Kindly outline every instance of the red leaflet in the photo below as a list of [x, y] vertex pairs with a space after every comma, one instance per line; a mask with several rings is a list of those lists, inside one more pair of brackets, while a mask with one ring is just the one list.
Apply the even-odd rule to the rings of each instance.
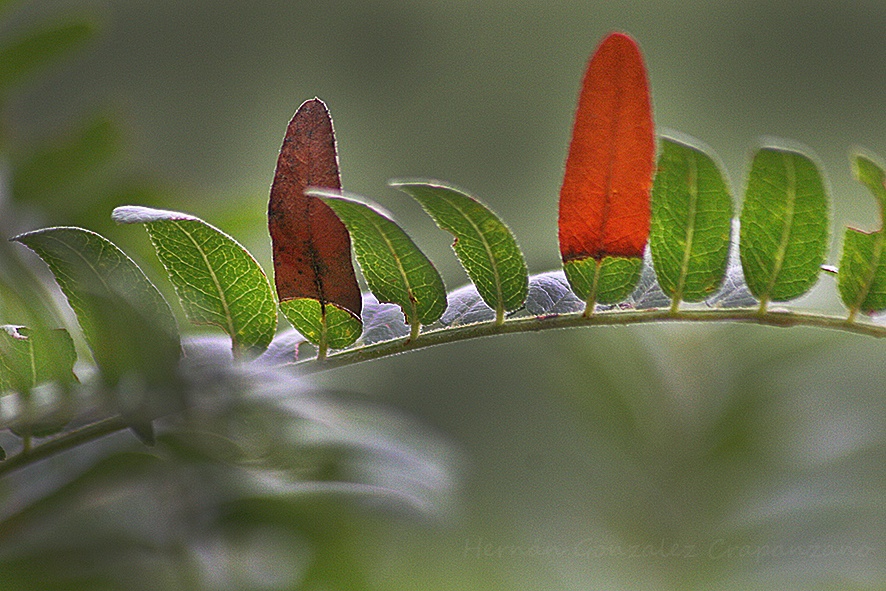
[[621, 33], [613, 33], [604, 39], [590, 61], [581, 90], [559, 203], [559, 237], [561, 256], [564, 262], [592, 257], [599, 262], [606, 256], [642, 257], [650, 226], [650, 195], [654, 162], [655, 142], [647, 76], [640, 50], [633, 38]]
[[333, 304], [360, 317], [362, 300], [351, 259], [350, 238], [345, 227], [331, 209], [319, 199], [305, 195], [304, 190], [309, 187], [341, 189], [335, 139], [331, 118], [325, 104], [316, 98], [302, 104], [289, 123], [280, 153], [270, 194], [268, 213], [269, 230], [272, 239], [276, 289], [280, 301], [302, 298], [314, 299], [323, 304]]

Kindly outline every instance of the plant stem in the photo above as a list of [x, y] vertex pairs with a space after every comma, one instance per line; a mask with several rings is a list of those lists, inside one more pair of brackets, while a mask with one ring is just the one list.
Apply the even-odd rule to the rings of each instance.
[[[660, 309], [607, 312], [586, 316], [581, 313], [549, 316], [510, 318], [501, 323], [489, 322], [435, 330], [423, 333], [418, 339], [412, 337], [381, 342], [331, 354], [322, 359], [313, 359], [293, 364], [302, 372], [308, 374], [351, 365], [428, 347], [484, 337], [516, 333], [540, 332], [546, 330], [598, 326], [619, 326], [671, 322], [712, 323], [735, 322], [775, 327], [808, 327], [834, 330], [886, 339], [886, 325], [850, 322], [844, 317], [829, 316], [805, 312], [759, 309], [725, 310], [674, 310], [666, 308]], [[0, 477], [15, 470], [53, 455], [127, 428], [127, 424], [121, 417], [111, 417], [80, 428], [39, 444], [0, 463]]]
[[35, 445], [0, 463], [0, 477], [17, 469], [88, 442], [92, 441], [113, 433], [127, 428], [128, 424], [120, 416], [115, 416], [96, 422], [66, 433], [48, 441]]
[[580, 313], [539, 317], [510, 318], [500, 325], [490, 322], [435, 330], [423, 333], [417, 342], [401, 339], [381, 342], [354, 349], [341, 351], [329, 356], [321, 363], [310, 360], [295, 364], [304, 372], [311, 373], [355, 364], [432, 346], [491, 336], [515, 333], [537, 332], [545, 330], [594, 326], [617, 326], [669, 322], [715, 323], [736, 322], [784, 328], [798, 326], [829, 329], [886, 339], [886, 326], [864, 323], [847, 323], [846, 318], [809, 313], [775, 310], [744, 309], [740, 310], [679, 310], [675, 313], [669, 308], [632, 311], [605, 312], [587, 316]]

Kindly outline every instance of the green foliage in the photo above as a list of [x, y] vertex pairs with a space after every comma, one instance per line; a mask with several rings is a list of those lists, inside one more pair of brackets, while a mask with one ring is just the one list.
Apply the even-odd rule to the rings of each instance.
[[453, 249], [487, 305], [495, 311], [497, 322], [503, 321], [505, 312], [516, 309], [523, 305], [528, 292], [528, 274], [525, 260], [512, 234], [505, 224], [491, 211], [472, 197], [454, 188], [434, 182], [410, 181], [393, 181], [391, 185], [404, 191], [416, 199], [435, 221], [440, 228], [454, 234]]
[[635, 288], [640, 278], [643, 262], [641, 258], [606, 256], [601, 262], [591, 258], [569, 261], [564, 264], [564, 269], [566, 276], [576, 295], [588, 304], [588, 313], [592, 313], [594, 303], [605, 304], [613, 304], [624, 300]]
[[666, 295], [673, 300], [675, 307], [680, 301], [695, 302], [702, 301], [714, 293], [722, 283], [729, 255], [732, 213], [732, 201], [721, 171], [712, 158], [702, 150], [669, 138], [663, 138], [652, 192], [651, 207], [652, 212], [649, 244], [659, 284]]
[[311, 342], [315, 344], [325, 343], [329, 348], [340, 349], [351, 345], [360, 337], [363, 327], [361, 319], [356, 317], [350, 312], [332, 304], [322, 304], [317, 300], [309, 298], [297, 298], [283, 301], [279, 304], [281, 311], [293, 326], [298, 330]]
[[871, 313], [886, 309], [886, 259], [882, 255], [886, 244], [886, 176], [882, 167], [869, 157], [862, 154], [856, 154], [853, 159], [853, 168], [856, 178], [869, 189], [878, 202], [880, 214], [880, 231], [866, 232], [853, 228], [846, 228], [838, 276], [838, 287], [842, 301], [849, 308], [852, 319], [860, 311]]
[[231, 237], [196, 217], [182, 213], [130, 206], [116, 208], [111, 216], [119, 223], [141, 223], [145, 225], [158, 256], [166, 269], [189, 319], [196, 324], [207, 324], [219, 326], [231, 337], [234, 356], [239, 357], [245, 353], [256, 355], [264, 351], [273, 338], [277, 323], [275, 300], [272, 288], [264, 272], [252, 256]]
[[412, 338], [417, 336], [420, 325], [433, 323], [441, 317], [446, 308], [446, 293], [442, 279], [433, 265], [403, 230], [392, 220], [365, 204], [339, 197], [333, 192], [315, 190], [308, 193], [322, 198], [342, 220], [352, 236], [355, 255], [370, 289], [380, 302], [390, 302], [400, 306], [407, 322], [412, 328]]
[[[0, 449], [0, 474], [11, 486], [44, 487], [0, 511], [0, 588], [18, 589], [266, 588], [270, 579], [283, 588], [373, 588], [358, 541], [363, 523], [350, 511], [355, 500], [429, 515], [452, 492], [448, 469], [426, 442], [404, 445], [406, 426], [369, 408], [310, 394], [293, 372], [273, 366], [291, 364], [302, 341], [291, 330], [274, 338], [277, 311], [268, 279], [251, 254], [226, 234], [192, 215], [129, 206], [114, 211], [117, 222], [143, 223], [190, 320], [222, 327], [231, 339], [235, 362], [221, 338], [184, 339], [184, 352], [172, 312], [156, 287], [122, 250], [97, 233], [74, 227], [47, 228], [16, 237], [45, 260], [76, 316], [81, 331], [58, 329], [66, 314], [32, 302], [53, 302], [46, 285], [19, 279], [4, 244], [0, 264], [0, 302], [3, 314], [27, 316], [0, 329], [0, 424], [21, 441]], [[855, 321], [857, 312], [886, 310], [885, 231], [847, 230], [837, 282], [850, 319], [800, 311], [766, 311], [766, 303], [799, 297], [815, 283], [826, 249], [828, 204], [821, 172], [807, 156], [780, 148], [764, 148], [754, 156], [741, 222], [740, 245], [747, 286], [738, 279], [724, 290], [750, 289], [764, 303], [759, 311], [678, 307], [714, 297], [726, 271], [733, 209], [728, 186], [711, 153], [665, 138], [654, 182], [650, 247], [654, 271], [640, 258], [570, 261], [559, 271], [530, 276], [517, 242], [499, 217], [467, 194], [436, 183], [403, 182], [396, 185], [417, 199], [441, 228], [457, 237], [453, 246], [473, 284], [448, 294], [433, 264], [391, 218], [333, 192], [318, 192], [348, 227], [358, 262], [375, 297], [365, 294], [362, 318], [317, 300], [296, 299], [281, 303], [279, 309], [321, 349], [317, 359], [297, 359], [304, 374], [468, 338], [569, 327], [665, 322], [753, 322], [774, 326], [817, 326], [884, 337], [883, 326]], [[736, 545], [756, 532], [723, 529], [744, 490], [733, 485], [773, 433], [755, 433], [745, 416], [771, 409], [755, 384], [755, 397], [715, 400], [672, 432], [657, 425], [653, 405], [679, 416], [694, 384], [656, 384], [638, 349], [609, 376], [601, 360], [614, 355], [609, 339], [575, 364], [596, 378], [551, 371], [576, 397], [576, 420], [598, 421], [599, 452], [623, 481], [645, 492], [637, 497], [609, 491], [603, 518], [617, 525], [620, 509], [667, 533], [672, 516], [656, 494], [689, 476], [686, 498], [708, 499], [698, 507], [708, 530]], [[38, 148], [14, 166], [16, 198], [38, 203], [58, 187], [113, 160], [118, 136], [113, 120], [98, 116], [67, 139]], [[150, 441], [156, 419], [163, 419], [155, 453], [114, 439], [106, 456], [84, 445], [128, 426]], [[80, 42], [74, 29], [58, 34], [26, 60], [7, 47], [25, 73]], [[886, 209], [883, 169], [872, 158], [856, 156], [855, 173]], [[730, 351], [703, 354], [708, 342], [667, 365], [720, 362]], [[680, 459], [697, 454], [703, 467], [692, 471], [662, 462], [661, 449], [678, 449]], [[723, 380], [747, 381], [757, 367], [741, 367]], [[566, 343], [538, 357], [577, 354]], [[78, 359], [74, 341], [86, 344], [94, 360]], [[792, 349], [758, 345], [754, 347], [792, 358]], [[633, 379], [644, 396], [619, 395]], [[159, 571], [176, 573], [175, 580], [156, 582]], [[0, 86], [24, 80], [6, 73]], [[612, 535], [637, 536], [630, 526]], [[253, 561], [251, 551], [277, 560]], [[789, 497], [794, 491], [763, 491]], [[341, 350], [325, 357], [324, 346]]]
[[787, 301], [803, 295], [815, 284], [826, 255], [829, 234], [828, 217], [828, 198], [821, 173], [812, 159], [798, 152], [779, 148], [762, 148], [754, 155], [741, 215], [740, 239], [742, 264], [746, 281], [753, 295], [759, 299], [763, 308], [770, 301]]

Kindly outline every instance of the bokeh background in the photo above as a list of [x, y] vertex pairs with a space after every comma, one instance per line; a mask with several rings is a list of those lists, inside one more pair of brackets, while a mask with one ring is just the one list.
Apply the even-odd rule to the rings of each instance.
[[[697, 137], [719, 154], [739, 205], [749, 153], [765, 134], [809, 145], [829, 179], [833, 201], [833, 247], [828, 261], [836, 265], [844, 225], [877, 228], [875, 201], [852, 178], [847, 155], [855, 144], [886, 155], [886, 74], [886, 4], [876, 1], [522, 1], [340, 0], [308, 1], [29, 0], [7, 11], [0, 35], [70, 14], [92, 18], [101, 30], [95, 41], [8, 99], [3, 114], [4, 143], [23, 158], [46, 137], [70, 137], [92, 121], [118, 155], [112, 164], [90, 172], [86, 190], [11, 187], [28, 225], [78, 224], [110, 236], [163, 283], [143, 232], [110, 223], [111, 208], [132, 202], [189, 211], [233, 234], [269, 269], [270, 246], [265, 223], [268, 190], [285, 125], [301, 101], [319, 95], [335, 117], [344, 188], [366, 195], [392, 211], [455, 289], [467, 281], [442, 234], [414, 202], [385, 185], [393, 177], [433, 177], [460, 185], [492, 206], [513, 228], [533, 273], [558, 268], [557, 197], [579, 84], [588, 57], [607, 31], [626, 30], [641, 43], [650, 73], [656, 126]], [[445, 509], [417, 518], [375, 509], [348, 514], [351, 526], [336, 529], [352, 558], [348, 566], [361, 572], [350, 588], [401, 589], [886, 589], [886, 348], [872, 339], [803, 329], [782, 330], [732, 325], [705, 327], [668, 325], [510, 336], [436, 348], [314, 376], [314, 386], [379, 405], [421, 426], [416, 433], [446, 443], [457, 487]], [[834, 281], [826, 276], [800, 305], [841, 313]], [[253, 559], [275, 565], [307, 560], [308, 549], [270, 544]], [[258, 579], [245, 588], [288, 588], [279, 579]]]

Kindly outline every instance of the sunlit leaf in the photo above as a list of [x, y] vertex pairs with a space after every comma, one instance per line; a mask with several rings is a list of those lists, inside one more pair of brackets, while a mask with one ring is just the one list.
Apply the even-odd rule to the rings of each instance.
[[354, 342], [359, 336], [362, 328], [360, 317], [362, 299], [351, 260], [350, 238], [345, 227], [335, 214], [322, 201], [304, 193], [309, 186], [339, 190], [341, 185], [332, 119], [324, 103], [316, 98], [302, 104], [289, 123], [279, 156], [271, 189], [268, 211], [268, 223], [272, 241], [276, 288], [283, 313], [294, 327], [325, 352], [326, 347], [341, 348]]
[[145, 225], [158, 256], [166, 269], [189, 319], [194, 323], [220, 326], [231, 338], [234, 354], [238, 357], [247, 351], [252, 355], [261, 353], [273, 339], [277, 323], [276, 301], [270, 284], [264, 272], [249, 252], [234, 239], [199, 218], [183, 213], [131, 206], [115, 208], [112, 218], [119, 223], [141, 223]]
[[852, 318], [860, 311], [868, 313], [877, 312], [886, 309], [886, 259], [883, 255], [886, 244], [886, 174], [883, 167], [870, 157], [859, 153], [854, 155], [852, 161], [855, 177], [868, 188], [877, 200], [880, 214], [880, 229], [872, 232], [866, 232], [851, 227], [846, 229], [838, 274], [838, 288], [843, 302], [849, 308]]
[[455, 188], [433, 181], [402, 181], [392, 181], [391, 185], [404, 191], [416, 199], [440, 227], [454, 235], [453, 249], [486, 304], [495, 311], [493, 318], [500, 322], [504, 319], [504, 313], [518, 308], [524, 304], [528, 289], [528, 273], [524, 258], [511, 231], [494, 213], [474, 198]]
[[394, 221], [365, 204], [342, 196], [339, 192], [312, 189], [309, 194], [322, 198], [335, 212], [346, 225], [353, 241], [355, 255], [370, 289], [380, 302], [395, 303], [401, 307], [407, 323], [412, 327], [411, 336], [416, 337], [420, 325], [432, 323], [441, 317], [446, 307], [446, 292], [442, 279], [433, 265], [409, 237]]
[[652, 217], [649, 243], [658, 282], [664, 292], [677, 303], [702, 301], [718, 289], [723, 280], [729, 253], [732, 207], [731, 196], [720, 169], [711, 157], [702, 150], [671, 138], [663, 138], [652, 193]]
[[588, 303], [587, 313], [593, 312], [593, 302], [616, 303], [629, 295], [638, 280], [650, 222], [650, 193], [654, 163], [655, 143], [648, 82], [643, 58], [635, 41], [623, 33], [612, 33], [604, 39], [591, 59], [582, 85], [559, 203], [559, 243], [564, 269], [574, 292]]
[[828, 198], [821, 172], [811, 158], [793, 150], [771, 147], [759, 149], [753, 159], [741, 214], [741, 261], [745, 279], [751, 292], [764, 306], [771, 301], [785, 301], [801, 296], [815, 285], [827, 252], [828, 238]]

